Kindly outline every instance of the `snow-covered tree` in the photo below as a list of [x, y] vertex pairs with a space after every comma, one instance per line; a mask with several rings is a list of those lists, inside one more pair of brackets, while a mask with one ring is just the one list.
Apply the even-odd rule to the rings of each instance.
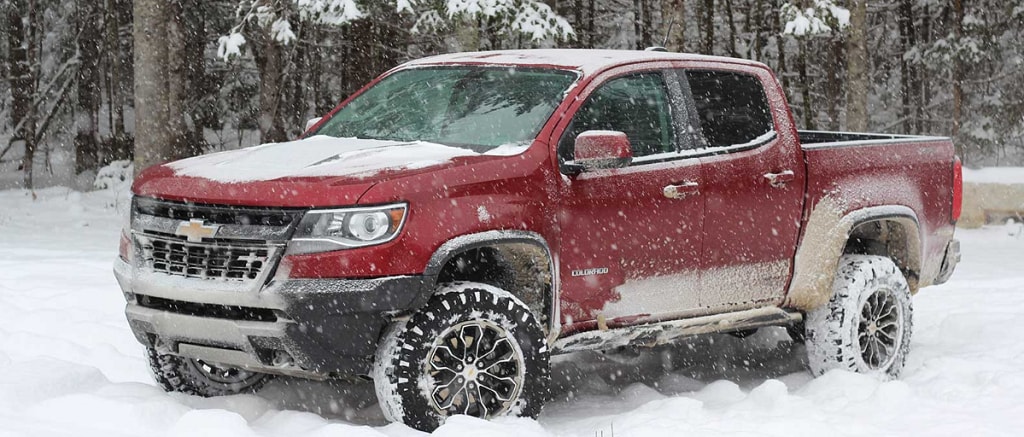
[[533, 43], [551, 39], [566, 40], [576, 35], [567, 20], [554, 12], [547, 4], [534, 0], [454, 0], [444, 1], [418, 0], [398, 0], [399, 10], [413, 13], [417, 19], [412, 31], [418, 33], [451, 31], [454, 27], [468, 23], [476, 23], [480, 33], [499, 37], [525, 37]]
[[786, 2], [780, 7], [780, 13], [785, 23], [783, 33], [799, 37], [803, 36], [823, 34], [835, 31], [841, 31], [850, 25], [850, 11], [837, 5], [831, 0], [811, 0], [803, 3], [812, 3], [806, 6], [800, 3]]
[[[217, 55], [226, 60], [241, 56], [245, 44], [253, 39], [252, 51], [260, 76], [259, 110], [258, 123], [263, 141], [280, 141], [298, 133], [295, 127], [303, 123], [285, 115], [284, 100], [288, 79], [284, 74], [294, 63], [292, 58], [300, 48], [295, 48], [296, 43], [315, 46], [319, 42], [308, 38], [319, 29], [344, 26], [358, 21], [369, 26], [353, 33], [348, 42], [357, 45], [360, 37], [388, 33], [395, 37], [389, 44], [396, 49], [409, 44], [403, 36], [394, 34], [392, 19], [412, 23], [406, 31], [415, 34], [449, 34], [452, 29], [470, 22], [478, 24], [479, 33], [503, 38], [524, 37], [533, 42], [573, 36], [573, 32], [567, 21], [553, 12], [549, 6], [536, 0], [404, 0], [361, 2], [354, 0], [241, 0], [237, 9], [238, 22], [228, 34], [219, 37]], [[311, 30], [301, 38], [299, 28]], [[371, 71], [375, 75], [382, 71]]]
[[[525, 36], [532, 41], [541, 41], [547, 39], [566, 39], [575, 35], [567, 20], [556, 14], [547, 4], [534, 0], [393, 0], [392, 5], [397, 13], [410, 14], [415, 17], [415, 23], [410, 30], [415, 33], [442, 32], [468, 21], [487, 23], [481, 30], [497, 36]], [[243, 0], [238, 9], [239, 22], [229, 33], [219, 39], [218, 56], [226, 59], [241, 54], [241, 47], [246, 41], [244, 33], [246, 28], [255, 26], [266, 32], [272, 40], [282, 44], [289, 44], [296, 39], [292, 24], [297, 20], [329, 25], [342, 25], [367, 16], [356, 0]]]

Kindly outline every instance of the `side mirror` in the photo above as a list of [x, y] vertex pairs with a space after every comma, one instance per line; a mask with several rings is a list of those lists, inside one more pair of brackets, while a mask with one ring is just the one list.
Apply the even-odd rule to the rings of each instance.
[[628, 166], [631, 162], [633, 157], [630, 143], [626, 134], [618, 131], [610, 131], [590, 130], [579, 134], [575, 140], [575, 158], [573, 163], [585, 170], [620, 168]]
[[305, 127], [304, 132], [309, 130], [314, 126], [321, 121], [323, 117], [315, 117], [317, 118], [310, 119], [307, 121]]

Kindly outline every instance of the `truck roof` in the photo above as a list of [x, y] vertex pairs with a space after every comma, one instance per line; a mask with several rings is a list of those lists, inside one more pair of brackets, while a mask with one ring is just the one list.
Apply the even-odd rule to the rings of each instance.
[[451, 53], [423, 58], [404, 63], [402, 67], [434, 65], [490, 65], [557, 68], [582, 71], [586, 76], [612, 67], [643, 61], [696, 61], [723, 62], [744, 65], [763, 67], [762, 63], [742, 59], [694, 54], [653, 51], [622, 50], [573, 49], [530, 49]]

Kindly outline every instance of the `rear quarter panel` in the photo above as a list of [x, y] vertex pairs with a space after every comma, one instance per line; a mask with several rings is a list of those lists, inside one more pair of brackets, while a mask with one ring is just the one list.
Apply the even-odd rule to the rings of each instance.
[[903, 206], [913, 211], [919, 224], [920, 256], [919, 286], [930, 285], [938, 273], [947, 243], [952, 237], [955, 225], [951, 218], [954, 150], [950, 139], [921, 137], [896, 140], [880, 141], [844, 142], [804, 147], [808, 168], [807, 196], [805, 222], [824, 201], [837, 206], [843, 216], [869, 207], [888, 206]]

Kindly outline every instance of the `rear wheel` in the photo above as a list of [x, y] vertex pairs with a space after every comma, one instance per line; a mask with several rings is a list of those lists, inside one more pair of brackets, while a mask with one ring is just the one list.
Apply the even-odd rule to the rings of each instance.
[[249, 371], [235, 367], [167, 354], [160, 353], [153, 348], [147, 348], [147, 356], [155, 381], [166, 391], [181, 392], [206, 397], [248, 393], [255, 393], [270, 379], [270, 375]]
[[806, 326], [806, 342], [810, 368], [817, 376], [833, 369], [842, 369], [877, 375], [885, 379], [898, 377], [902, 370], [909, 348], [912, 330], [912, 309], [909, 289], [905, 277], [892, 260], [886, 257], [867, 255], [846, 255], [841, 259], [833, 288], [833, 296], [827, 305], [807, 313]]
[[446, 417], [457, 414], [486, 418], [508, 415], [537, 417], [547, 392], [549, 376], [549, 355], [541, 326], [526, 305], [509, 293], [488, 285], [473, 283], [458, 283], [441, 288], [428, 304], [407, 321], [394, 324], [388, 330], [375, 359], [374, 379], [379, 401], [389, 420], [402, 422], [417, 429], [429, 431], [440, 425]]

